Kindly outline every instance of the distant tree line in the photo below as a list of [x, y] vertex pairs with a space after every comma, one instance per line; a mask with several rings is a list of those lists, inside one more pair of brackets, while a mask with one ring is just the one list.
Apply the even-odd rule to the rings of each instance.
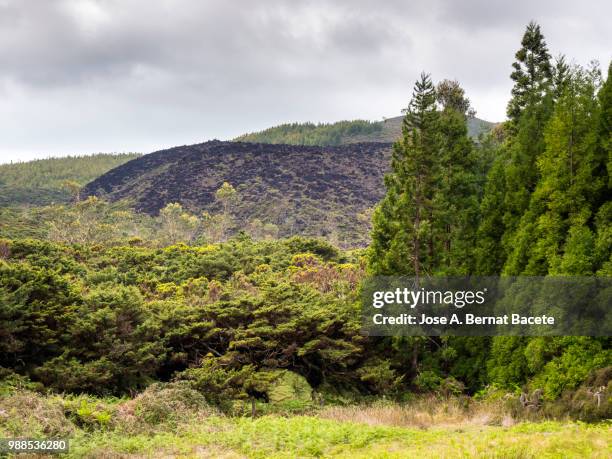
[[243, 135], [235, 139], [237, 141], [282, 144], [309, 145], [336, 146], [345, 143], [346, 139], [381, 132], [383, 129], [383, 122], [374, 122], [362, 120], [354, 120], [352, 121], [343, 121], [332, 123], [294, 123], [284, 124], [258, 132]]
[[0, 164], [0, 206], [29, 205], [46, 205], [59, 202], [64, 202], [71, 196], [66, 184], [74, 183], [82, 186], [113, 168], [141, 155], [137, 153], [107, 154], [100, 154], [43, 159], [26, 162]]

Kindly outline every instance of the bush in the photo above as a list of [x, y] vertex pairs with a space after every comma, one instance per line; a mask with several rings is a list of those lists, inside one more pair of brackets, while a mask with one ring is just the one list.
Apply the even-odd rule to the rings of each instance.
[[0, 396], [9, 395], [18, 390], [24, 390], [35, 391], [44, 389], [42, 384], [33, 382], [26, 376], [21, 375], [9, 369], [0, 367]]
[[54, 397], [45, 397], [37, 393], [25, 390], [20, 390], [0, 398], [0, 437], [64, 437], [74, 432], [74, 426], [66, 417], [64, 413], [64, 407], [61, 399]]
[[612, 419], [612, 367], [605, 367], [593, 372], [579, 388], [573, 391], [565, 391], [559, 399], [544, 404], [544, 413], [552, 417], [559, 418], [569, 416], [569, 417], [587, 422], [593, 422], [608, 419]]
[[119, 405], [115, 422], [117, 428], [134, 432], [149, 431], [161, 426], [169, 428], [176, 428], [179, 424], [188, 422], [201, 417], [206, 417], [216, 413], [214, 409], [210, 407], [201, 393], [193, 389], [185, 382], [176, 382], [167, 384], [157, 383], [152, 385], [134, 399]]
[[111, 426], [111, 422], [115, 413], [115, 408], [107, 403], [95, 398], [84, 396], [80, 396], [64, 401], [64, 409], [67, 416], [71, 421], [79, 427], [89, 431], [108, 428]]
[[432, 371], [423, 371], [417, 375], [413, 382], [416, 387], [419, 391], [426, 392], [433, 392], [437, 391], [442, 381], [442, 379], [439, 375]]

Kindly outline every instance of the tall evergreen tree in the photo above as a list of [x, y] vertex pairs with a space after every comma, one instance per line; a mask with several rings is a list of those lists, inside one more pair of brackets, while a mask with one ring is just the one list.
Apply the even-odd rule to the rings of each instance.
[[436, 127], [439, 115], [436, 104], [436, 95], [434, 86], [429, 75], [423, 73], [415, 85], [411, 101], [405, 112], [402, 128], [402, 138], [394, 144], [391, 165], [391, 171], [385, 178], [387, 193], [375, 211], [373, 217], [372, 242], [369, 255], [369, 266], [372, 273], [382, 275], [420, 275], [431, 270], [431, 262], [426, 245], [431, 236], [430, 218], [436, 165], [436, 158], [439, 142]]
[[608, 67], [607, 78], [599, 92], [598, 96], [600, 107], [600, 116], [598, 130], [598, 141], [597, 148], [598, 156], [605, 165], [605, 173], [607, 177], [602, 196], [604, 199], [598, 208], [595, 220], [596, 233], [595, 248], [596, 265], [598, 275], [612, 276], [612, 199], [609, 198], [612, 194], [612, 61]]
[[[558, 100], [553, 115], [544, 132], [546, 148], [538, 160], [539, 181], [531, 198], [529, 208], [522, 217], [512, 241], [512, 249], [504, 270], [509, 274], [545, 275], [550, 272], [554, 274], [590, 274], [593, 270], [592, 250], [593, 240], [592, 230], [595, 207], [602, 200], [602, 193], [607, 179], [603, 175], [605, 163], [597, 151], [597, 135], [599, 112], [596, 90], [599, 78], [597, 73], [577, 68], [572, 71]], [[576, 258], [577, 247], [581, 249], [580, 263], [569, 261]]]
[[512, 92], [512, 97], [507, 108], [508, 117], [514, 122], [518, 121], [526, 108], [531, 105], [536, 104], [543, 99], [549, 88], [553, 74], [548, 49], [539, 25], [532, 21], [528, 25], [521, 41], [521, 47], [515, 55], [516, 60], [512, 65], [514, 70], [511, 74], [511, 79], [515, 82]]
[[552, 83], [553, 93], [555, 101], [561, 98], [569, 82], [570, 72], [570, 67], [566, 60], [565, 55], [559, 55], [555, 61], [555, 65], [553, 69]]
[[471, 250], [475, 242], [475, 229], [477, 225], [478, 203], [477, 163], [472, 142], [467, 133], [467, 118], [472, 112], [464, 91], [456, 81], [444, 80], [435, 90], [429, 75], [423, 74], [415, 85], [413, 96], [403, 122], [403, 136], [394, 146], [390, 173], [386, 178], [387, 194], [374, 213], [372, 240], [369, 259], [372, 272], [378, 274], [406, 274], [418, 276], [440, 273], [469, 273], [472, 268]]
[[[551, 89], [552, 70], [547, 46], [539, 26], [532, 21], [527, 27], [513, 66], [514, 70], [511, 75], [514, 85], [507, 112], [509, 120], [506, 124], [509, 135], [490, 172], [481, 206], [481, 222], [479, 230], [478, 258], [477, 263], [479, 274], [493, 274], [499, 272], [512, 248], [513, 238], [521, 218], [528, 207], [531, 194], [535, 188], [538, 178], [536, 165], [537, 159], [544, 150], [543, 130], [551, 114], [553, 101]], [[488, 260], [493, 255], [496, 260]]]
[[436, 272], [451, 274], [470, 274], [473, 269], [473, 251], [477, 226], [479, 185], [477, 176], [478, 164], [472, 140], [467, 135], [467, 118], [475, 114], [464, 91], [457, 81], [444, 80], [437, 87], [438, 100], [442, 108], [437, 127], [440, 141], [436, 185], [432, 208], [433, 208], [432, 223]]

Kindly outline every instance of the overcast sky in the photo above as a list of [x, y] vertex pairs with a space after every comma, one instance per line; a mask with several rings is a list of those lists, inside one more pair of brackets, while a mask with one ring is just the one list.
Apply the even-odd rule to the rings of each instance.
[[325, 122], [358, 118], [375, 120], [398, 115], [409, 100], [413, 82], [422, 70], [432, 73], [434, 79], [452, 78], [461, 81], [481, 118], [493, 121], [503, 120], [509, 94], [511, 65], [526, 24], [533, 18], [541, 24], [552, 55], [562, 52], [581, 65], [597, 58], [605, 68], [612, 55], [612, 1], [543, 1], [441, 0], [405, 1], [387, 0], [313, 1], [240, 0], [0, 0], [0, 162], [70, 154], [134, 151], [144, 152], [216, 138], [225, 139], [285, 122], [302, 121]]

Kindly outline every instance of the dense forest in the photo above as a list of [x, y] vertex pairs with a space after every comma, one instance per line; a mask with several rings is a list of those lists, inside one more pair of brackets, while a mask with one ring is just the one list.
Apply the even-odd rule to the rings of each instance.
[[[341, 250], [326, 240], [303, 237], [278, 238], [278, 228], [261, 219], [247, 228], [234, 225], [234, 205], [241, 192], [226, 182], [209, 189], [214, 208], [203, 215], [175, 202], [163, 203], [150, 215], [135, 212], [129, 203], [85, 196], [74, 186], [72, 202], [28, 210], [3, 209], [0, 238], [0, 387], [125, 397], [160, 381], [198, 392], [207, 404], [230, 414], [240, 399], [268, 405], [280, 400], [302, 406], [384, 396], [401, 402], [418, 393], [499, 398], [537, 392], [544, 402], [532, 404], [552, 416], [568, 415], [589, 421], [611, 418], [612, 352], [610, 337], [369, 337], [361, 333], [359, 286], [365, 277], [382, 275], [433, 276], [455, 275], [612, 276], [612, 64], [603, 76], [597, 63], [586, 68], [551, 58], [539, 26], [531, 22], [525, 33], [510, 76], [514, 84], [506, 121], [475, 143], [467, 131], [473, 114], [469, 100], [458, 82], [444, 79], [437, 84], [424, 72], [416, 83], [402, 122], [402, 137], [393, 144], [390, 169], [384, 180], [386, 192], [372, 214], [371, 243], [367, 249]], [[334, 142], [353, 127], [342, 123], [323, 129], [300, 128], [301, 142]], [[125, 156], [83, 166], [82, 177], [91, 177]], [[38, 186], [52, 188], [65, 178], [59, 171], [50, 181], [32, 177]], [[20, 166], [7, 166], [1, 178], [7, 185]], [[357, 132], [379, 129], [376, 124], [364, 123]]]
[[267, 129], [260, 132], [245, 134], [236, 138], [235, 141], [282, 144], [331, 146], [340, 145], [355, 137], [372, 136], [378, 135], [383, 132], [383, 127], [382, 123], [362, 120], [355, 120], [351, 121], [341, 121], [333, 123], [296, 123], [284, 124]]
[[[368, 254], [368, 268], [371, 274], [424, 276], [435, 275], [551, 275], [610, 276], [612, 272], [612, 202], [610, 198], [612, 65], [608, 69], [605, 83], [597, 64], [587, 68], [567, 64], [563, 57], [552, 62], [539, 26], [531, 23], [526, 31], [511, 74], [514, 86], [508, 108], [508, 120], [497, 132], [501, 140], [494, 146], [493, 160], [483, 182], [479, 173], [483, 150], [474, 148], [467, 135], [465, 120], [469, 113], [469, 101], [458, 84], [445, 82], [435, 87], [426, 73], [415, 85], [413, 97], [404, 119], [403, 138], [393, 146], [392, 171], [386, 178], [387, 194], [374, 212], [372, 242]], [[574, 388], [598, 367], [609, 367], [612, 357], [609, 338], [568, 337], [546, 338], [495, 337], [490, 340], [458, 338], [443, 340], [412, 338], [392, 339], [389, 345], [414, 357], [409, 365], [415, 378], [422, 374], [423, 364], [417, 361], [417, 356], [428, 361], [442, 349], [451, 352], [453, 369], [464, 373], [459, 377], [469, 385], [490, 383], [508, 386], [526, 384], [543, 389], [546, 396], [555, 398], [565, 390]], [[434, 374], [439, 375], [444, 359], [435, 364]]]
[[[403, 117], [399, 116], [374, 122], [361, 120], [343, 121], [332, 123], [293, 123], [280, 125], [257, 132], [245, 134], [238, 137], [234, 141], [263, 143], [328, 146], [365, 142], [373, 142], [392, 143], [402, 136], [401, 128]], [[472, 116], [467, 120], [468, 134], [477, 141], [481, 135], [485, 135], [494, 127], [493, 123]]]

